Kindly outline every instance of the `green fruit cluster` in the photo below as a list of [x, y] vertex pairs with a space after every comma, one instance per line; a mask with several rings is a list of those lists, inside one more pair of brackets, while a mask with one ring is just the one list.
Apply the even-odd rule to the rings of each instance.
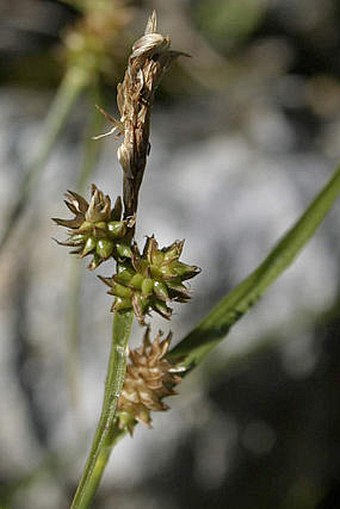
[[81, 258], [92, 254], [92, 259], [89, 265], [90, 270], [95, 269], [104, 261], [112, 257], [119, 259], [131, 255], [130, 242], [132, 228], [134, 223], [134, 219], [126, 220], [121, 219], [122, 211], [121, 198], [117, 198], [114, 208], [111, 210], [111, 201], [109, 196], [105, 195], [94, 185], [92, 185], [90, 203], [77, 193], [69, 191], [66, 197], [65, 204], [75, 216], [73, 219], [52, 219], [59, 225], [68, 228], [68, 240], [58, 244], [74, 248], [71, 253], [78, 254]]
[[104, 261], [110, 258], [117, 262], [116, 273], [111, 277], [98, 276], [110, 288], [108, 293], [114, 297], [111, 311], [126, 311], [132, 309], [141, 324], [145, 324], [145, 317], [153, 310], [165, 318], [170, 319], [172, 312], [170, 302], [187, 302], [190, 298], [189, 288], [183, 283], [201, 272], [198, 267], [184, 263], [179, 259], [183, 251], [184, 241], [176, 241], [169, 246], [160, 249], [154, 236], [147, 238], [142, 254], [133, 240], [135, 218], [122, 219], [122, 205], [119, 197], [116, 201], [115, 206], [111, 209], [111, 201], [109, 196], [105, 195], [93, 184], [91, 191], [91, 198], [89, 204], [82, 196], [69, 190], [66, 196], [65, 204], [74, 215], [73, 219], [52, 219], [59, 225], [67, 228], [68, 238], [66, 242], [59, 242], [59, 244], [73, 248], [71, 252], [81, 257], [92, 256], [88, 269], [94, 270]]
[[187, 302], [190, 297], [189, 291], [183, 282], [193, 277], [201, 271], [198, 267], [182, 263], [179, 259], [183, 249], [184, 241], [177, 241], [165, 248], [159, 249], [157, 242], [153, 236], [148, 238], [141, 255], [136, 244], [131, 245], [131, 257], [117, 264], [117, 273], [109, 278], [99, 277], [104, 283], [110, 287], [109, 294], [115, 296], [111, 311], [121, 311], [133, 309], [136, 316], [141, 324], [144, 324], [145, 316], [153, 310], [168, 320], [171, 316], [173, 310], [168, 306], [172, 302]]

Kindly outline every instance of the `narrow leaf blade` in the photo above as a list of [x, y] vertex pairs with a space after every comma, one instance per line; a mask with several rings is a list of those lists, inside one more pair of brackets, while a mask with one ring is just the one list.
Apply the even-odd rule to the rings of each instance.
[[254, 272], [253, 272], [219, 302], [207, 316], [168, 354], [173, 361], [179, 362], [190, 370], [201, 362], [206, 356], [228, 333], [230, 329], [260, 298], [271, 284], [290, 266], [297, 256], [313, 235], [333, 205], [340, 194], [340, 166], [330, 180], [314, 200], [296, 223], [283, 237]]

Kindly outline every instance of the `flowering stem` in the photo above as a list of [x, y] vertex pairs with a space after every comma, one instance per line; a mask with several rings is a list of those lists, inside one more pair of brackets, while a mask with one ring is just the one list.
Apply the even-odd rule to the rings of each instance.
[[115, 441], [114, 419], [116, 414], [117, 402], [123, 386], [126, 368], [126, 362], [127, 346], [133, 320], [133, 312], [116, 312], [113, 319], [112, 342], [105, 387], [104, 399], [100, 419], [94, 437], [91, 449], [70, 509], [86, 509], [90, 506], [105, 468], [110, 453], [111, 443]]
[[69, 115], [71, 108], [83, 89], [86, 87], [90, 80], [89, 74], [81, 69], [77, 68], [71, 68], [66, 74], [57, 92], [49, 111], [46, 121], [42, 143], [35, 159], [25, 174], [23, 182], [16, 201], [8, 219], [0, 240], [0, 251], [4, 248], [17, 222], [25, 211], [29, 197], [39, 176], [44, 168], [57, 138]]

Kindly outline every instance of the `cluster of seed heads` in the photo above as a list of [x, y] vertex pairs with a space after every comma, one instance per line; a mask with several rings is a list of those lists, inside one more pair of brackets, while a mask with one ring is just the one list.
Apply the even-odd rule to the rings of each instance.
[[147, 239], [141, 254], [136, 243], [131, 240], [132, 230], [135, 222], [134, 218], [121, 220], [121, 201], [119, 197], [112, 210], [110, 198], [92, 185], [92, 196], [89, 204], [82, 196], [72, 192], [68, 192], [65, 204], [74, 215], [74, 219], [53, 219], [59, 225], [67, 228], [68, 240], [59, 244], [73, 248], [71, 252], [81, 257], [92, 256], [89, 268], [93, 270], [110, 258], [116, 260], [116, 272], [110, 277], [98, 276], [110, 289], [108, 293], [114, 297], [111, 311], [125, 311], [133, 309], [134, 313], [141, 324], [145, 324], [145, 317], [153, 310], [168, 320], [171, 316], [172, 311], [168, 304], [172, 302], [187, 302], [190, 297], [190, 292], [183, 282], [193, 277], [200, 271], [198, 267], [186, 264], [179, 260], [183, 249], [184, 241], [176, 241], [169, 246], [160, 249], [156, 240], [153, 236]]
[[[53, 219], [57, 224], [67, 229], [68, 240], [58, 243], [72, 248], [71, 252], [81, 257], [91, 256], [89, 267], [92, 271], [105, 261], [112, 260], [116, 265], [114, 274], [109, 277], [98, 276], [109, 288], [108, 293], [114, 297], [111, 311], [121, 313], [132, 310], [141, 325], [146, 325], [145, 319], [153, 311], [167, 319], [171, 317], [172, 310], [170, 306], [172, 302], [188, 302], [190, 294], [185, 282], [200, 272], [198, 267], [184, 263], [180, 259], [184, 242], [176, 241], [166, 247], [160, 248], [154, 236], [148, 237], [141, 252], [134, 240], [138, 195], [150, 149], [149, 137], [151, 108], [156, 88], [161, 78], [173, 60], [183, 53], [170, 50], [170, 40], [157, 32], [157, 14], [153, 13], [148, 22], [144, 35], [133, 45], [123, 82], [118, 85], [117, 101], [120, 114], [119, 121], [100, 109], [113, 126], [110, 132], [96, 138], [114, 133], [124, 138], [118, 150], [118, 158], [123, 170], [123, 202], [118, 196], [112, 209], [110, 198], [92, 184], [90, 202], [72, 190], [67, 193], [65, 204], [74, 216], [70, 219]], [[150, 410], [163, 410], [167, 408], [162, 401], [164, 397], [174, 393], [173, 388], [180, 380], [175, 368], [166, 360], [171, 334], [161, 342], [159, 333], [154, 342], [150, 342], [148, 328], [142, 347], [130, 354], [130, 362], [122, 395], [119, 401], [119, 426], [131, 430], [132, 424], [138, 421], [150, 424]]]

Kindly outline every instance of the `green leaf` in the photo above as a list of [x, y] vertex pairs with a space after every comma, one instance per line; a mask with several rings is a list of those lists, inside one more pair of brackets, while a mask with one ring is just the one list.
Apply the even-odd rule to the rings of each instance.
[[298, 221], [284, 236], [254, 272], [253, 272], [217, 304], [213, 309], [169, 354], [169, 358], [181, 364], [190, 370], [200, 363], [206, 356], [227, 334], [232, 326], [257, 302], [267, 289], [291, 264], [312, 236], [329, 211], [340, 194], [340, 166], [331, 179], [320, 193], [313, 201]]

